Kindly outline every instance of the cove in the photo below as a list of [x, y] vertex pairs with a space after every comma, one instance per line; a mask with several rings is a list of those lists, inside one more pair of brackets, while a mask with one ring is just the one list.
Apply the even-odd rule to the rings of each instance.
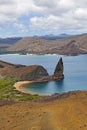
[[6, 61], [11, 63], [27, 65], [34, 65], [36, 64], [44, 66], [47, 70], [50, 75], [52, 75], [58, 60], [61, 56], [63, 58], [64, 66], [64, 74], [65, 78], [59, 82], [53, 81], [48, 82], [44, 83], [40, 83], [30, 84], [23, 87], [24, 90], [33, 92], [33, 93], [37, 94], [48, 95], [56, 93], [61, 93], [70, 91], [79, 90], [87, 90], [87, 55], [70, 56], [52, 55], [27, 55], [11, 54], [7, 54], [3, 55], [0, 55], [0, 60]]

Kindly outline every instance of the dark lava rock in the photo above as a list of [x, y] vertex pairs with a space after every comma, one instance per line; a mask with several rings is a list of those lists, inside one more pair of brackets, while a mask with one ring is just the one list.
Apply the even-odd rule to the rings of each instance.
[[60, 58], [56, 66], [54, 73], [53, 77], [54, 75], [54, 77], [59, 79], [64, 77], [63, 72], [64, 69], [63, 62], [62, 58]]

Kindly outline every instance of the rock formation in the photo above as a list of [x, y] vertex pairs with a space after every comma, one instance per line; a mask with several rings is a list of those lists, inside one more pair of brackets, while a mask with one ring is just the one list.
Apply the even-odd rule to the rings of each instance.
[[[48, 76], [47, 70], [42, 67], [43, 66], [35, 65], [29, 66], [15, 65], [9, 65], [10, 66], [5, 67], [7, 66], [4, 67], [3, 65], [3, 68], [0, 68], [0, 75], [4, 77], [8, 77], [16, 79], [17, 81], [32, 80], [37, 80], [45, 76], [45, 77]], [[6, 64], [8, 65], [8, 63]]]
[[34, 80], [35, 81], [36, 80], [37, 81], [42, 78], [45, 77], [49, 76], [46, 69], [43, 67], [39, 65], [34, 65], [32, 66], [28, 66], [20, 69], [21, 75], [20, 73], [19, 79], [22, 80]]
[[61, 57], [55, 69], [54, 74], [53, 76], [49, 76], [49, 75], [46, 69], [43, 67], [39, 65], [35, 65], [29, 66], [19, 65], [11, 64], [6, 62], [0, 61], [0, 76], [3, 77], [7, 77], [5, 76], [16, 79], [17, 81], [32, 80], [39, 82], [43, 82], [53, 80], [59, 80], [63, 78], [64, 77], [63, 72], [63, 62]]
[[55, 78], [53, 79], [57, 79], [58, 78], [59, 79], [64, 78], [63, 72], [64, 68], [63, 66], [63, 62], [62, 58], [60, 58], [56, 66], [53, 77]]

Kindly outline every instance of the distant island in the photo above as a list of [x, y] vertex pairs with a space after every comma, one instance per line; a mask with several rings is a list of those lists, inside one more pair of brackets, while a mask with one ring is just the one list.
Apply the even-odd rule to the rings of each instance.
[[[31, 54], [40, 54], [38, 55], [47, 54], [55, 54], [70, 55], [87, 54], [87, 34], [78, 35], [70, 36], [72, 35], [62, 34], [58, 36], [53, 35], [41, 36], [36, 36], [20, 38], [19, 36], [19, 38], [3, 39], [0, 40], [0, 51], [1, 55], [3, 53], [13, 53], [28, 54], [26, 53]], [[7, 44], [6, 42], [7, 40]]]

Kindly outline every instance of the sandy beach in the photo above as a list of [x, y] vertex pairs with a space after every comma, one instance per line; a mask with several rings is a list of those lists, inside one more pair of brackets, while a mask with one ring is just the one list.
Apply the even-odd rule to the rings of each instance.
[[[28, 90], [28, 92], [25, 88], [24, 90], [25, 85], [28, 85], [26, 84], [30, 85], [29, 84], [42, 82], [42, 81], [18, 81], [20, 82], [16, 82], [14, 85], [14, 86], [16, 89], [17, 90], [24, 93], [34, 95], [32, 94], [37, 94], [33, 92], [32, 92]], [[42, 94], [38, 93], [39, 96], [47, 96], [47, 95], [51, 96], [51, 94]], [[43, 80], [43, 82], [45, 82], [47, 81], [45, 80]]]
[[35, 81], [18, 81], [20, 82], [16, 82], [14, 85], [14, 86], [16, 89], [17, 90], [24, 93], [33, 94], [33, 93], [28, 91], [27, 93], [27, 91], [23, 89], [24, 85], [31, 84], [31, 83], [35, 83]]

